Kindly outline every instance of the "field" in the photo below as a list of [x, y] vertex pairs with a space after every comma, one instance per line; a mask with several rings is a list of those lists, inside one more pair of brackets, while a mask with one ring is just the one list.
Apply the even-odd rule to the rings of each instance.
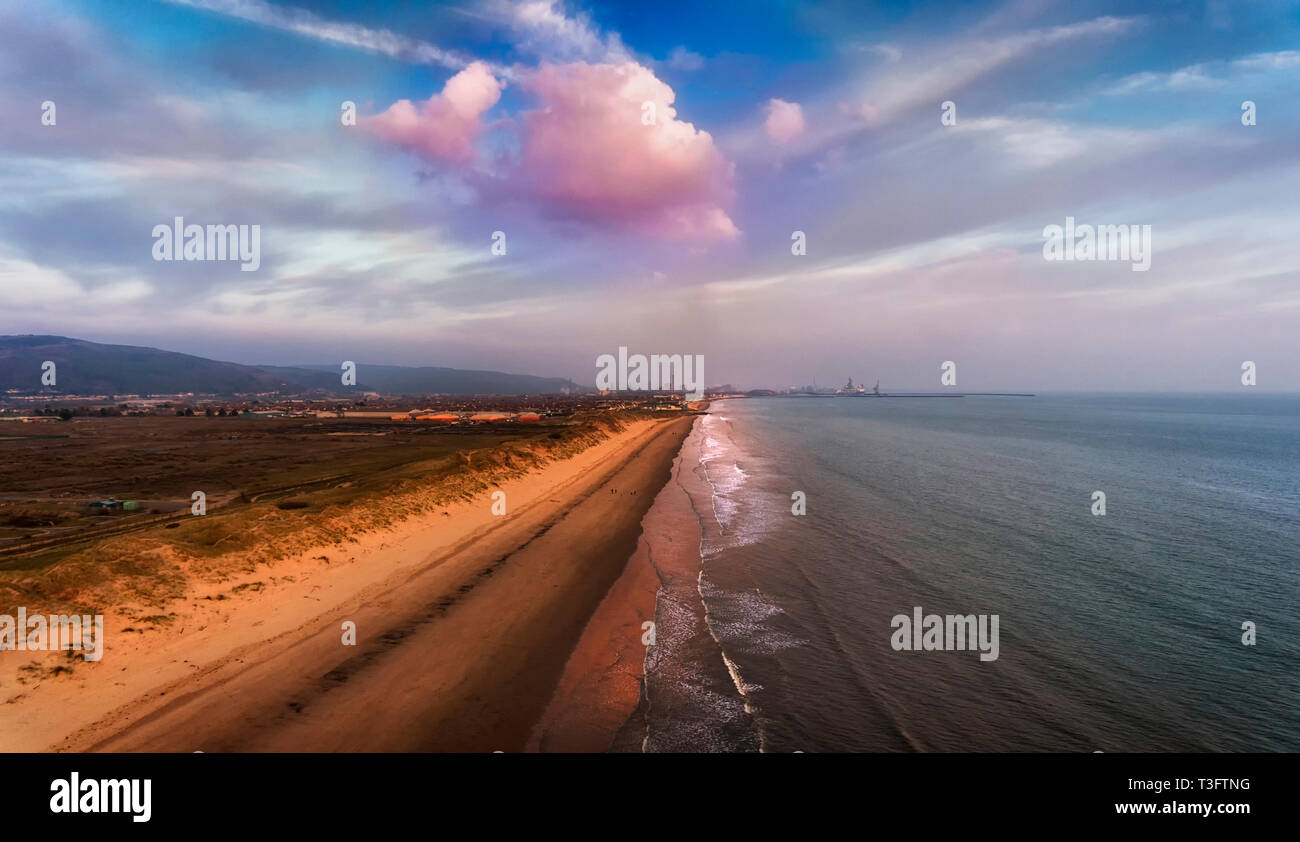
[[[6, 424], [0, 431], [0, 591], [10, 591], [0, 604], [23, 598], [67, 602], [97, 581], [140, 568], [142, 578], [176, 568], [174, 561], [239, 555], [243, 551], [286, 552], [283, 539], [306, 530], [315, 540], [341, 518], [369, 527], [423, 505], [482, 492], [495, 477], [526, 469], [532, 464], [583, 447], [599, 429], [619, 422], [580, 416], [534, 424], [435, 425], [361, 419], [156, 417], [95, 418], [40, 425]], [[129, 511], [93, 509], [91, 503], [112, 499], [136, 503]], [[208, 514], [200, 519], [190, 512], [193, 492], [205, 494]], [[394, 494], [401, 504], [376, 505]]]

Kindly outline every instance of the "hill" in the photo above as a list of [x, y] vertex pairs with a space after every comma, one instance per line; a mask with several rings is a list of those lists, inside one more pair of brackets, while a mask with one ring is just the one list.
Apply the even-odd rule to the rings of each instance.
[[[0, 336], [0, 389], [26, 392], [49, 391], [65, 394], [164, 394], [189, 392], [223, 394], [301, 391], [301, 387], [277, 375], [252, 367], [147, 347], [102, 344], [58, 336]], [[45, 361], [54, 361], [56, 380], [53, 386], [42, 386], [42, 366]]]
[[[44, 391], [67, 395], [195, 393], [225, 395], [270, 392], [295, 395], [314, 391], [338, 396], [367, 391], [398, 395], [457, 394], [505, 395], [554, 394], [579, 387], [567, 380], [497, 372], [434, 367], [410, 367], [358, 364], [356, 387], [342, 386], [339, 365], [249, 366], [153, 348], [96, 343], [67, 337], [47, 335], [0, 336], [0, 389], [31, 393]], [[56, 378], [54, 386], [42, 386], [43, 364], [54, 361]]]

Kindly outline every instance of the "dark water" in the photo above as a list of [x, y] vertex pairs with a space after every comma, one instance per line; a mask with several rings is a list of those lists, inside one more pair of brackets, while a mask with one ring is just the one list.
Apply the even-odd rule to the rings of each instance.
[[[738, 733], [732, 714], [709, 748], [779, 751], [1176, 751], [1300, 750], [1300, 397], [1223, 395], [922, 399], [764, 399], [718, 402], [694, 433], [694, 498], [704, 529], [698, 590], [712, 640], [676, 643], [715, 679], [709, 689], [748, 709]], [[935, 614], [997, 614], [999, 618], [999, 659], [982, 663], [978, 651], [893, 651], [891, 619], [918, 606]], [[684, 698], [679, 675], [651, 671], [648, 746], [673, 745], [674, 698]], [[793, 491], [807, 494], [807, 515], [791, 515]], [[1256, 623], [1257, 645], [1242, 645], [1244, 621]], [[1092, 493], [1106, 492], [1106, 515], [1092, 514]]]

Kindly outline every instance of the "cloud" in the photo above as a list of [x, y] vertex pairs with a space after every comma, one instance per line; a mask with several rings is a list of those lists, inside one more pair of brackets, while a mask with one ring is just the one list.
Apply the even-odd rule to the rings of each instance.
[[[581, 62], [561, 65], [546, 64], [521, 78], [521, 86], [539, 99], [540, 107], [524, 115], [522, 164], [518, 176], [534, 195], [573, 217], [592, 222], [605, 222], [676, 239], [727, 240], [740, 234], [726, 210], [733, 200], [734, 168], [716, 146], [710, 134], [676, 118], [674, 91], [645, 67], [634, 62], [593, 65]], [[648, 126], [643, 120], [643, 103], [654, 103], [654, 121]]]
[[806, 130], [806, 126], [801, 106], [795, 103], [773, 98], [764, 107], [767, 115], [764, 128], [767, 134], [773, 141], [783, 144], [788, 143], [802, 136]]
[[916, 54], [910, 60], [893, 62], [890, 71], [875, 79], [866, 93], [863, 115], [878, 115], [886, 120], [893, 120], [908, 109], [935, 104], [982, 78], [1037, 51], [1085, 38], [1123, 35], [1138, 23], [1134, 18], [1099, 17], [1094, 19], [1067, 25], [1031, 30], [998, 38], [949, 43]]
[[670, 53], [667, 60], [667, 64], [671, 69], [685, 71], [695, 71], [701, 69], [704, 64], [704, 58], [699, 54], [688, 50], [683, 46], [677, 46]]
[[887, 44], [874, 44], [863, 46], [859, 48], [863, 51], [871, 53], [878, 56], [887, 63], [895, 63], [900, 60], [903, 56], [902, 50], [893, 45]]
[[60, 269], [41, 266], [22, 258], [0, 242], [0, 303], [13, 310], [57, 310], [68, 303], [85, 298], [85, 289]]
[[1248, 72], [1300, 69], [1300, 51], [1281, 51], [1269, 53], [1258, 53], [1236, 60], [1232, 64], [1233, 68]]
[[517, 48], [549, 60], [562, 62], [581, 61], [620, 63], [631, 59], [631, 55], [616, 32], [605, 36], [586, 14], [571, 18], [565, 14], [556, 0], [530, 0], [509, 7], [510, 24], [518, 37]]
[[576, 62], [516, 71], [519, 87], [538, 102], [517, 120], [519, 156], [493, 176], [469, 166], [475, 158], [474, 142], [482, 128], [482, 115], [499, 100], [501, 85], [484, 65], [474, 64], [450, 79], [442, 91], [418, 106], [405, 99], [365, 122], [378, 137], [436, 164], [463, 166], [456, 173], [491, 197], [525, 201], [542, 207], [547, 215], [673, 239], [703, 242], [734, 239], [740, 233], [727, 212], [734, 199], [734, 169], [708, 133], [676, 117], [674, 90], [637, 62], [591, 64]]
[[1006, 167], [1013, 169], [1034, 169], [1052, 167], [1070, 161], [1117, 161], [1147, 153], [1165, 144], [1176, 142], [1178, 130], [1162, 131], [1039, 119], [993, 116], [960, 121], [954, 128], [956, 134], [984, 140], [1005, 151], [1001, 157]]
[[[923, 112], [930, 112], [946, 99], [970, 101], [980, 97], [983, 108], [1018, 92], [1009, 90], [1004, 78], [1007, 72], [1044, 56], [1062, 52], [1072, 46], [1111, 40], [1127, 35], [1145, 23], [1143, 18], [1102, 16], [1062, 25], [1011, 31], [1004, 25], [974, 27], [977, 35], [964, 28], [943, 37], [902, 43], [891, 40], [848, 45], [848, 52], [872, 55], [856, 76], [801, 95], [801, 109], [818, 118], [806, 121], [797, 148], [799, 156], [820, 172], [840, 171], [863, 154], [865, 138], [876, 153], [911, 142], [905, 130]], [[789, 151], [773, 143], [770, 135], [751, 124], [750, 130], [726, 132], [723, 146], [746, 172], [746, 164], [788, 156]], [[1013, 84], [1038, 84], [1039, 75], [1025, 72]]]
[[261, 0], [166, 0], [171, 3], [195, 8], [240, 19], [297, 34], [301, 36], [378, 53], [409, 62], [438, 65], [454, 69], [465, 67], [469, 61], [457, 53], [383, 29], [375, 29], [355, 24], [329, 21], [303, 9], [276, 6]]
[[482, 115], [497, 103], [504, 84], [496, 79], [485, 63], [475, 62], [450, 78], [442, 90], [417, 106], [409, 100], [399, 100], [382, 113], [362, 122], [379, 137], [429, 160], [440, 160], [463, 164], [471, 162], [476, 154], [473, 144], [482, 129]]
[[1121, 80], [1114, 86], [1103, 93], [1113, 95], [1122, 95], [1148, 91], [1163, 91], [1206, 90], [1219, 86], [1222, 82], [1209, 76], [1205, 65], [1192, 65], [1167, 74], [1144, 72], [1130, 75]]
[[1226, 62], [1192, 64], [1167, 73], [1139, 72], [1125, 77], [1103, 93], [1111, 95], [1122, 95], [1151, 92], [1175, 92], [1221, 88], [1231, 82], [1239, 82], [1253, 75], [1284, 72], [1300, 69], [1300, 50], [1254, 54]]

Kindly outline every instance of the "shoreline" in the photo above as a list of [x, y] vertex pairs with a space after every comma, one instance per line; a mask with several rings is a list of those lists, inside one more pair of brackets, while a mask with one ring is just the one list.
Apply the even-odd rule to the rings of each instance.
[[[696, 416], [673, 459], [670, 478], [660, 487], [641, 523], [635, 550], [587, 623], [566, 664], [545, 711], [533, 727], [528, 744], [528, 751], [553, 752], [641, 752], [646, 735], [646, 672], [659, 638], [659, 602], [668, 583], [655, 553], [672, 544], [673, 509], [683, 495], [679, 478], [690, 438], [695, 435], [701, 420]], [[681, 546], [698, 550], [700, 533], [693, 536], [677, 534]]]
[[[697, 416], [673, 461], [671, 478], [660, 490], [645, 517], [635, 553], [583, 631], [546, 710], [534, 728], [527, 748], [532, 751], [644, 753], [762, 751], [761, 739], [748, 707], [748, 700], [711, 625], [703, 592], [705, 519], [713, 517], [712, 489], [703, 457], [709, 432], [708, 415]], [[642, 622], [652, 616], [656, 638], [649, 646]]]
[[[449, 506], [378, 533], [355, 536], [342, 561], [309, 552], [221, 583], [205, 583], [179, 601], [174, 627], [132, 635], [119, 615], [106, 617], [106, 650], [102, 662], [76, 665], [72, 673], [18, 686], [16, 658], [0, 676], [0, 751], [512, 751], [524, 748], [589, 620], [619, 581], [640, 539], [642, 517], [663, 485], [695, 417], [640, 421], [575, 455], [499, 485], [511, 503], [508, 517], [493, 517], [486, 499]], [[340, 628], [345, 620], [356, 623], [356, 647], [342, 645]], [[40, 653], [53, 661], [67, 653]]]

